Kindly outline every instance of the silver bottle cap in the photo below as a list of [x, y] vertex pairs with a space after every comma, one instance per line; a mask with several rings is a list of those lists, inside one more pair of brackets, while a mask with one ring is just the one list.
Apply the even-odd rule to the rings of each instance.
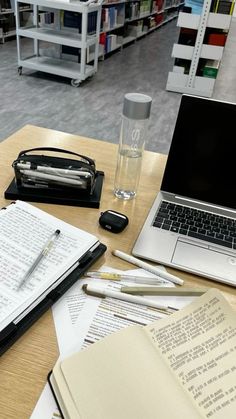
[[143, 94], [135, 93], [127, 93], [124, 98], [123, 113], [123, 115], [127, 117], [128, 118], [140, 120], [143, 119], [148, 119], [150, 115], [150, 114], [152, 99], [151, 97]]

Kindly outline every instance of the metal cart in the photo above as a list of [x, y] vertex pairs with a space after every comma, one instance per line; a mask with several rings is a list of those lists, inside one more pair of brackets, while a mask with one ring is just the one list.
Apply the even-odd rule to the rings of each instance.
[[[23, 67], [34, 70], [71, 78], [71, 86], [78, 87], [80, 83], [97, 72], [101, 13], [102, 0], [75, 1], [55, 0], [30, 0], [26, 3], [32, 6], [32, 18], [30, 23], [22, 24], [20, 20], [20, 7], [22, 2], [15, 0], [16, 28], [18, 63], [18, 72], [21, 76]], [[80, 17], [80, 30], [64, 26], [62, 17], [66, 10]], [[62, 51], [63, 46], [76, 48], [79, 52], [78, 62], [66, 59]], [[32, 52], [25, 53], [22, 44], [22, 37], [32, 39]], [[87, 50], [91, 47], [94, 49], [94, 58], [92, 63], [86, 63]], [[54, 17], [50, 21], [45, 20], [42, 24], [42, 16], [46, 16], [47, 13]], [[93, 14], [93, 26], [91, 30], [91, 23], [90, 14]], [[52, 48], [39, 48], [45, 43]], [[52, 52], [53, 46], [55, 51]]]

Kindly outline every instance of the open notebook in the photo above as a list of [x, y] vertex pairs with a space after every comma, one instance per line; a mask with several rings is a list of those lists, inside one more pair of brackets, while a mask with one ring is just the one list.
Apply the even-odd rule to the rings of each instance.
[[[0, 354], [25, 330], [75, 282], [79, 277], [106, 249], [95, 236], [77, 228], [23, 201], [16, 201], [0, 211], [0, 245], [1, 249], [0, 262]], [[42, 260], [22, 287], [18, 287], [23, 277], [42, 250], [49, 237], [59, 228], [60, 234], [48, 253]]]
[[65, 419], [174, 419], [201, 419], [205, 418], [224, 419], [235, 419], [236, 403], [236, 372], [235, 363], [236, 341], [236, 320], [235, 313], [218, 290], [212, 289], [186, 307], [166, 318], [154, 321], [147, 326], [136, 325], [127, 327], [102, 339], [85, 349], [57, 362], [48, 378], [56, 399]]

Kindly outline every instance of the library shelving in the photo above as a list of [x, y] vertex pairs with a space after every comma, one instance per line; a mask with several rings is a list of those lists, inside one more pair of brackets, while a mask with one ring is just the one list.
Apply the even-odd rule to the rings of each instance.
[[[10, 0], [0, 0], [0, 40], [3, 44], [7, 38], [15, 37], [16, 33], [15, 14], [15, 13]], [[24, 19], [24, 13], [31, 11], [29, 5], [26, 4], [22, 7], [21, 7], [19, 11], [21, 15], [21, 20]]]
[[104, 57], [111, 52], [120, 49], [125, 45], [134, 41], [149, 33], [178, 16], [179, 11], [184, 4], [181, 0], [130, 0], [124, 1], [110, 0], [106, 0], [102, 6], [100, 45], [100, 55]]
[[[34, 70], [66, 77], [71, 79], [71, 85], [77, 87], [83, 81], [89, 77], [93, 76], [97, 71], [99, 44], [101, 13], [101, 0], [92, 0], [72, 2], [68, 2], [65, 0], [30, 0], [26, 2], [31, 5], [33, 10], [31, 18], [26, 25], [21, 25], [20, 16], [21, 1], [16, 0], [16, 30], [18, 62], [18, 71], [21, 75], [23, 67]], [[94, 54], [92, 63], [87, 65], [87, 51], [89, 47], [93, 47]], [[22, 38], [27, 38], [31, 41], [31, 45], [26, 48], [22, 43]]]
[[173, 70], [169, 72], [166, 86], [166, 90], [182, 93], [194, 94], [207, 97], [211, 97], [213, 93], [215, 83], [222, 58], [227, 37], [231, 22], [234, 5], [234, 1], [226, 0], [204, 0], [201, 12], [201, 14], [192, 14], [188, 7], [186, 12], [180, 12], [177, 21], [177, 25], [180, 29], [178, 43], [173, 45], [172, 56], [174, 60]]

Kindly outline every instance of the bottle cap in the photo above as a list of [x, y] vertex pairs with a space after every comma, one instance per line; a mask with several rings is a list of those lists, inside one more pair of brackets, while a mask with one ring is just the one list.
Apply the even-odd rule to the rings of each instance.
[[152, 99], [151, 97], [143, 94], [135, 93], [127, 93], [124, 98], [123, 113], [123, 115], [127, 117], [128, 118], [140, 120], [138, 119], [148, 119], [150, 115], [150, 114]]

